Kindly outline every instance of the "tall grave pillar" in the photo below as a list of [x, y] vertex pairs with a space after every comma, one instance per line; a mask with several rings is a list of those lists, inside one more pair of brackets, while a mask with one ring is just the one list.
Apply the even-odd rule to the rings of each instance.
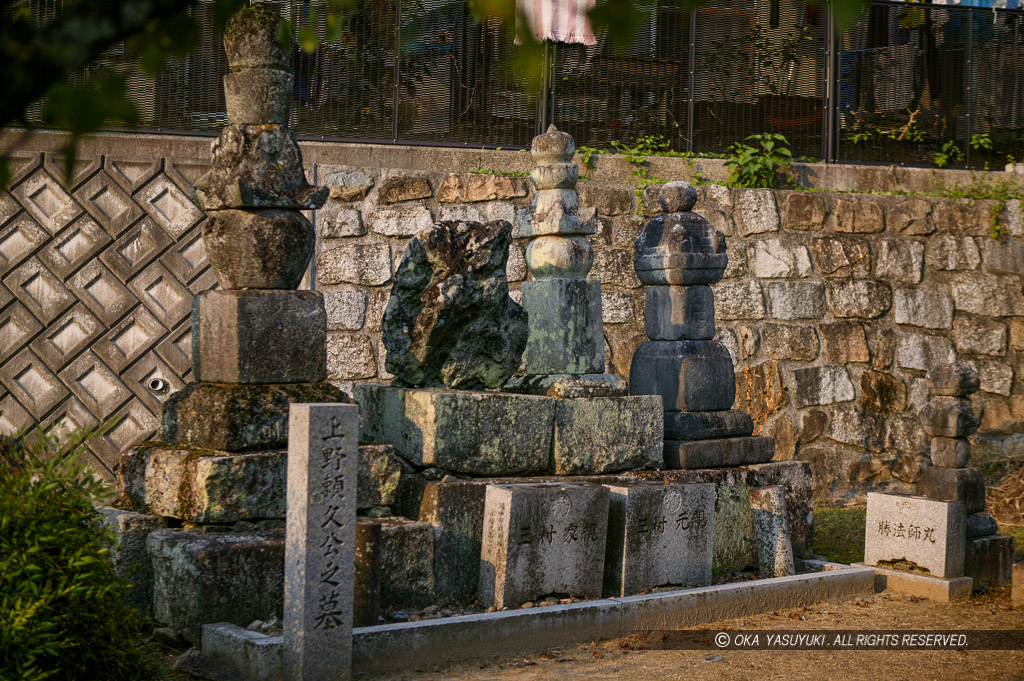
[[731, 409], [735, 398], [735, 379], [731, 354], [715, 339], [714, 295], [710, 285], [720, 281], [727, 264], [725, 236], [700, 215], [691, 211], [697, 199], [695, 188], [684, 182], [673, 182], [664, 185], [658, 197], [665, 214], [652, 218], [636, 240], [633, 264], [642, 283], [646, 285], [645, 326], [649, 340], [641, 344], [631, 361], [630, 388], [631, 395], [660, 395], [665, 412], [664, 453], [667, 468], [708, 468], [770, 462], [775, 451], [773, 438], [752, 435], [754, 422], [746, 412]]
[[593, 249], [585, 235], [596, 233], [597, 223], [595, 210], [581, 207], [576, 189], [578, 166], [572, 162], [576, 145], [571, 135], [559, 131], [552, 125], [547, 132], [534, 138], [531, 152], [536, 165], [531, 175], [537, 189], [531, 219], [520, 224], [519, 236], [532, 238], [525, 253], [526, 265], [534, 280], [522, 283], [523, 305], [528, 314], [529, 336], [523, 356], [525, 375], [516, 377], [507, 384], [508, 390], [559, 397], [625, 395], [626, 385], [622, 380], [605, 373], [604, 340], [600, 281], [586, 278], [594, 260]]

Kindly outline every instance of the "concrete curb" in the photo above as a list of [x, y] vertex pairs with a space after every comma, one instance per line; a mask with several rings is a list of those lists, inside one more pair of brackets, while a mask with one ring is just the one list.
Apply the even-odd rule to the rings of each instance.
[[[791, 576], [677, 591], [536, 608], [358, 628], [354, 630], [353, 670], [361, 674], [431, 666], [469, 659], [531, 652], [601, 639], [610, 639], [643, 631], [690, 627], [735, 617], [873, 594], [875, 587], [875, 570], [816, 561], [802, 561], [803, 566], [813, 572]], [[202, 649], [206, 657], [231, 664], [240, 672], [261, 681], [277, 681], [282, 678], [280, 663], [283, 638], [261, 635], [232, 624], [220, 623], [203, 626]]]

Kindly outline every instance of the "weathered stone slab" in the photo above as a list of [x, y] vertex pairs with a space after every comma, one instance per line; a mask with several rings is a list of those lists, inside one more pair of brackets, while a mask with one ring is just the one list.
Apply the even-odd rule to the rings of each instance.
[[370, 518], [357, 518], [354, 545], [354, 566], [353, 623], [355, 627], [378, 625], [381, 612], [381, 561], [382, 547], [380, 522]]
[[964, 549], [966, 526], [963, 504], [955, 501], [944, 501], [913, 496], [868, 492], [867, 497], [865, 564], [886, 567], [909, 564], [933, 576], [945, 578], [959, 577], [964, 575]]
[[586, 599], [600, 598], [607, 533], [608, 509], [608, 489], [597, 485], [551, 483], [531, 485], [494, 485], [487, 488], [480, 569], [479, 604], [485, 607], [512, 607], [551, 594], [565, 594]]
[[504, 390], [508, 392], [537, 395], [563, 399], [625, 396], [628, 392], [628, 383], [622, 379], [611, 374], [557, 374], [553, 375], [515, 376], [504, 385]]
[[755, 539], [757, 546], [759, 572], [762, 578], [780, 577], [796, 574], [789, 527], [786, 510], [784, 488], [779, 485], [752, 489], [749, 494], [754, 520]]
[[141, 512], [198, 523], [228, 523], [244, 520], [284, 518], [284, 493], [286, 454], [282, 451], [234, 453], [169, 445], [135, 447], [122, 453], [117, 478], [119, 504]]
[[512, 226], [504, 220], [487, 223], [453, 221], [440, 223], [415, 235], [409, 242], [395, 276], [395, 282], [382, 320], [383, 342], [387, 350], [386, 368], [406, 385], [456, 388], [499, 387], [519, 368], [528, 333], [526, 312], [509, 297], [506, 269]]
[[289, 121], [290, 108], [294, 85], [294, 78], [291, 73], [273, 68], [262, 68], [256, 67], [226, 74], [223, 80], [226, 105], [227, 119], [231, 124], [250, 125], [270, 124], [287, 125]]
[[153, 618], [172, 628], [194, 644], [200, 640], [202, 624], [230, 622], [244, 627], [255, 619], [266, 620], [281, 617], [284, 586], [284, 531], [245, 533], [197, 533], [174, 529], [162, 529], [150, 533], [147, 539], [147, 549], [153, 565]]
[[262, 451], [285, 448], [287, 440], [287, 419], [290, 404], [297, 402], [320, 402], [345, 403], [351, 401], [342, 391], [328, 383], [305, 383], [266, 385], [241, 384], [235, 385], [207, 383], [190, 383], [166, 400], [163, 411], [163, 439], [168, 442], [177, 442], [197, 447], [237, 452], [253, 450]]
[[974, 513], [984, 511], [985, 507], [985, 487], [984, 480], [979, 471], [973, 468], [961, 468], [957, 469], [943, 468], [928, 468], [921, 472], [918, 478], [918, 492], [923, 496], [938, 499], [957, 501], [963, 505], [966, 513]]
[[973, 434], [980, 427], [983, 415], [983, 408], [972, 404], [968, 399], [949, 396], [933, 397], [921, 411], [920, 418], [925, 431], [928, 435], [954, 438], [965, 437]]
[[523, 356], [525, 370], [528, 375], [571, 374], [596, 374], [605, 371], [604, 344], [600, 281], [588, 279], [547, 279], [522, 283], [523, 304], [529, 319], [530, 333]]
[[966, 516], [966, 535], [968, 539], [996, 534], [998, 531], [998, 524], [994, 517], [989, 513], [985, 512], [979, 513], [971, 513]]
[[664, 485], [643, 484], [631, 485], [607, 485], [609, 492], [608, 536], [604, 566], [604, 595], [609, 596], [628, 596], [666, 585], [705, 586], [711, 583], [715, 486], [705, 483]]
[[874, 591], [879, 592], [886, 590], [942, 602], [948, 602], [970, 598], [973, 592], [973, 581], [970, 577], [938, 578], [930, 575], [872, 566], [862, 563], [853, 563], [851, 567], [871, 567], [875, 570]]
[[933, 466], [941, 468], [965, 468], [969, 462], [970, 452], [970, 441], [965, 437], [954, 438], [942, 437], [933, 437], [930, 444], [931, 459]]
[[530, 395], [460, 391], [418, 390], [371, 384], [358, 384], [353, 389], [362, 410], [361, 439], [367, 443], [385, 443], [394, 446], [396, 453], [417, 465], [476, 475], [523, 475], [541, 473], [547, 471], [551, 449], [554, 400]]
[[327, 379], [326, 314], [322, 293], [312, 291], [244, 290], [240, 291], [211, 290], [202, 293], [194, 298], [192, 345], [193, 372], [196, 380], [217, 383], [242, 384], [314, 383]]
[[402, 474], [401, 466], [390, 445], [360, 445], [358, 453], [357, 509], [361, 510], [373, 507], [392, 506], [395, 502]]
[[735, 399], [735, 383], [732, 359], [727, 349], [717, 341], [648, 341], [641, 344], [632, 358], [630, 373], [630, 393], [634, 395], [661, 395], [665, 411], [717, 411], [730, 409]]
[[555, 475], [587, 475], [637, 469], [661, 468], [663, 464], [662, 448], [664, 425], [661, 399], [652, 395], [582, 398], [555, 401], [552, 457]]
[[289, 681], [340, 680], [350, 678], [355, 574], [357, 455], [359, 407], [347, 404], [294, 404], [289, 412], [289, 428], [285, 579], [284, 590], [284, 670]]
[[747, 412], [736, 410], [714, 411], [692, 412], [665, 411], [665, 440], [698, 440], [743, 437], [750, 436], [753, 431], [753, 420]]
[[711, 288], [705, 284], [693, 286], [650, 286], [645, 289], [645, 328], [647, 336], [652, 340], [711, 340], [715, 334], [714, 296]]
[[703, 440], [683, 441], [666, 439], [664, 451], [665, 467], [672, 469], [681, 468], [692, 469], [725, 467], [765, 463], [771, 460], [774, 455], [774, 439], [766, 436], [755, 436]]
[[966, 541], [964, 571], [966, 576], [972, 577], [974, 583], [994, 587], [1011, 583], [1016, 546], [1016, 538], [1010, 535], [994, 534], [986, 536], [971, 538]]
[[131, 586], [125, 595], [125, 600], [134, 608], [147, 615], [152, 615], [153, 571], [150, 557], [146, 549], [146, 538], [153, 531], [167, 527], [168, 519], [163, 517], [106, 507], [97, 507], [104, 524], [113, 531], [117, 542], [112, 554], [112, 562], [117, 573], [129, 580]]
[[[381, 519], [381, 605], [385, 612], [396, 610], [421, 609], [435, 603], [435, 562], [438, 557], [442, 562], [449, 559], [445, 556], [435, 557], [434, 527], [428, 523], [395, 517]], [[472, 563], [477, 564], [478, 556]]]

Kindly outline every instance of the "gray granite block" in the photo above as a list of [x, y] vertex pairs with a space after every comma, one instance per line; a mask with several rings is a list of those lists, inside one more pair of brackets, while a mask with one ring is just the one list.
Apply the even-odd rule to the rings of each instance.
[[422, 609], [436, 602], [435, 591], [435, 561], [434, 528], [430, 523], [413, 521], [405, 518], [392, 517], [381, 519], [381, 606], [384, 611]]
[[752, 436], [720, 439], [687, 441], [665, 440], [664, 456], [666, 468], [685, 468], [689, 469], [712, 468], [757, 464], [769, 462], [774, 455], [774, 439], [766, 436]]
[[167, 527], [168, 519], [163, 517], [106, 507], [101, 507], [97, 509], [103, 519], [103, 523], [113, 531], [117, 542], [112, 554], [114, 568], [118, 574], [128, 579], [132, 586], [126, 594], [126, 602], [147, 616], [152, 614], [153, 571], [150, 557], [146, 549], [146, 538], [153, 531]]
[[491, 485], [486, 490], [483, 537], [480, 565], [479, 604], [484, 607], [510, 608], [552, 594], [562, 594], [587, 599], [600, 598], [608, 521], [608, 490], [600, 485], [548, 483], [524, 485]]
[[966, 538], [966, 524], [963, 504], [956, 501], [946, 501], [914, 496], [868, 492], [867, 497], [867, 512], [865, 536], [865, 564], [886, 567], [904, 567], [945, 579], [964, 576], [964, 549]]
[[327, 377], [326, 326], [327, 322], [322, 293], [310, 291], [246, 290], [242, 291], [213, 290], [201, 293], [194, 299], [192, 345], [193, 372], [196, 380], [216, 383], [249, 384], [310, 383], [324, 381]]
[[660, 484], [606, 485], [609, 491], [609, 514], [604, 576], [604, 595], [609, 596], [626, 596], [640, 593], [661, 586], [705, 586], [711, 584], [715, 494], [714, 485], [706, 483], [690, 484]]
[[597, 374], [605, 371], [604, 342], [600, 281], [588, 279], [549, 279], [522, 283], [523, 305], [528, 315], [530, 333], [523, 356], [525, 371], [528, 375], [569, 374]]
[[553, 471], [555, 475], [586, 475], [638, 469], [660, 468], [663, 464], [662, 448], [664, 424], [661, 401], [657, 396], [642, 395], [638, 396], [601, 397], [555, 400], [552, 451]]
[[966, 541], [964, 574], [974, 579], [974, 583], [991, 587], [1000, 586], [1012, 583], [1014, 559], [1016, 550], [1016, 538], [1010, 535], [994, 534], [986, 536], [971, 538]]
[[758, 488], [749, 491], [749, 495], [754, 521], [755, 539], [757, 546], [759, 572], [762, 578], [781, 577], [796, 574], [793, 552], [785, 502], [785, 489], [778, 485]]
[[163, 529], [151, 532], [147, 538], [147, 549], [153, 565], [153, 615], [155, 620], [172, 628], [191, 642], [196, 643], [200, 640], [202, 624], [229, 622], [244, 626], [257, 619], [264, 620], [281, 617], [284, 586], [285, 537], [283, 530], [249, 533], [197, 533], [176, 529]]
[[378, 624], [381, 613], [381, 559], [382, 555], [381, 524], [379, 520], [367, 518], [357, 518], [354, 549], [354, 566], [355, 576], [354, 580], [353, 623], [354, 627], [371, 626]]
[[950, 469], [933, 467], [923, 470], [918, 477], [918, 491], [921, 495], [936, 499], [951, 500], [961, 502], [966, 513], [977, 513], [985, 510], [985, 486], [983, 477], [977, 469], [971, 468]]
[[933, 397], [921, 411], [920, 416], [923, 428], [928, 435], [951, 438], [966, 437], [977, 431], [981, 423], [984, 408], [972, 404], [970, 400], [964, 398], [948, 396]]
[[747, 412], [736, 410], [704, 411], [695, 412], [665, 411], [665, 440], [699, 440], [750, 436], [753, 431], [753, 420]]
[[709, 340], [715, 337], [715, 323], [714, 300], [712, 289], [706, 285], [692, 286], [649, 286], [645, 292], [645, 325], [646, 335], [652, 340]]
[[969, 461], [971, 444], [966, 437], [951, 438], [945, 437], [933, 437], [930, 446], [931, 459], [933, 466], [941, 468], [965, 468]]
[[731, 409], [735, 398], [735, 383], [732, 359], [727, 349], [718, 341], [649, 341], [642, 343], [633, 356], [630, 371], [630, 394], [661, 395], [665, 411], [718, 411]]
[[385, 443], [394, 446], [396, 453], [419, 466], [442, 468], [449, 471], [474, 475], [524, 475], [542, 473], [548, 469], [551, 448], [554, 401], [548, 398], [518, 394], [418, 389], [408, 389], [376, 384], [357, 384], [352, 390], [361, 407], [362, 425], [360, 437], [364, 443]]

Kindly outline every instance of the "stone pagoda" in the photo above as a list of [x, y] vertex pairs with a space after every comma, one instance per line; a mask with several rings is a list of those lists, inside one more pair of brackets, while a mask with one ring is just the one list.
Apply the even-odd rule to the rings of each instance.
[[979, 389], [980, 381], [977, 372], [968, 364], [945, 364], [931, 369], [926, 376], [926, 383], [933, 397], [921, 412], [922, 427], [931, 438], [931, 467], [923, 470], [918, 480], [918, 491], [922, 496], [961, 503], [965, 514], [964, 575], [973, 579], [975, 584], [1000, 585], [1010, 582], [1015, 553], [1015, 537], [998, 533], [998, 526], [993, 516], [985, 511], [985, 485], [983, 477], [977, 469], [969, 467], [970, 443], [968, 439], [981, 425], [983, 409], [973, 404], [968, 397]]
[[162, 441], [140, 444], [122, 453], [117, 472], [118, 510], [112, 512], [126, 555], [148, 555], [134, 581], [143, 591], [139, 605], [192, 641], [197, 640], [199, 623], [217, 619], [269, 619], [280, 614], [284, 535], [286, 450], [289, 404], [352, 401], [326, 380], [326, 313], [321, 292], [297, 290], [314, 249], [315, 231], [301, 211], [321, 207], [329, 191], [307, 184], [300, 150], [288, 125], [293, 82], [289, 52], [282, 47], [276, 30], [281, 17], [260, 3], [239, 11], [226, 26], [225, 47], [232, 72], [224, 77], [228, 123], [214, 143], [212, 168], [192, 190], [193, 199], [211, 218], [202, 226], [207, 255], [221, 287], [195, 296], [192, 315], [192, 356], [194, 381], [168, 399], [163, 407]]
[[735, 397], [735, 379], [731, 354], [715, 337], [714, 295], [710, 286], [721, 279], [727, 264], [725, 236], [700, 215], [691, 211], [697, 199], [695, 188], [684, 182], [671, 182], [663, 185], [658, 199], [665, 213], [650, 220], [635, 242], [634, 265], [641, 282], [646, 285], [645, 326], [649, 340], [641, 344], [632, 358], [629, 389], [632, 395], [660, 395], [665, 411], [664, 455], [667, 468], [712, 468], [769, 462], [775, 453], [773, 438], [753, 435], [753, 421], [747, 413], [732, 408]]

